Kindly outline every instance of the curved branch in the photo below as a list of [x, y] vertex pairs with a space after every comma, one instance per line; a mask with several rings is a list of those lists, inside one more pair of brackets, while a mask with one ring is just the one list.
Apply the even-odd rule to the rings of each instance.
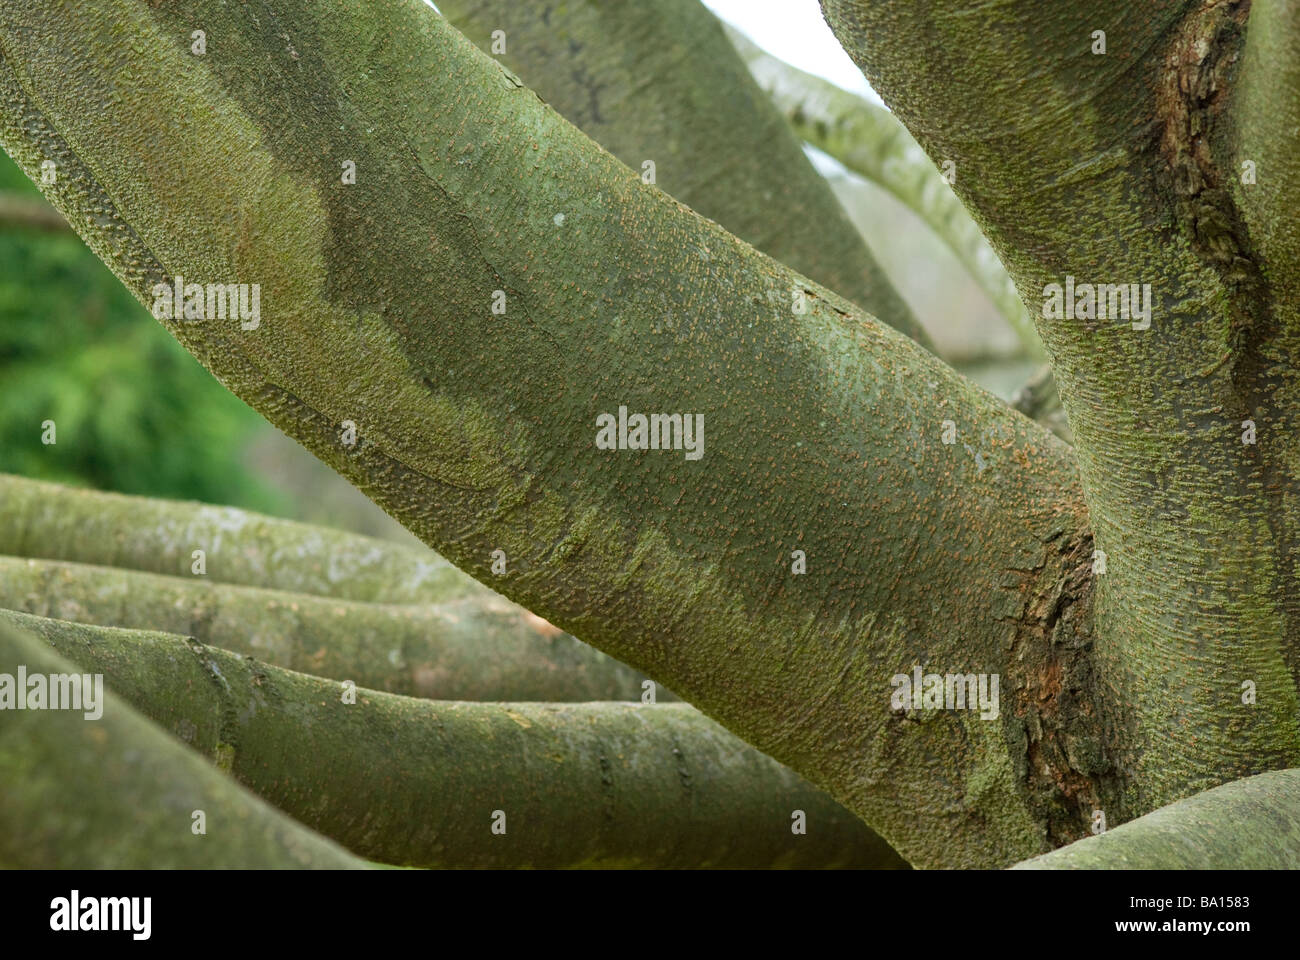
[[[0, 610], [0, 618], [21, 624], [85, 670], [103, 672], [108, 685], [159, 724], [180, 736], [269, 802], [369, 859], [399, 865], [436, 867], [725, 866], [903, 866], [894, 853], [856, 818], [787, 769], [747, 746], [686, 705], [477, 703], [425, 701], [358, 689], [351, 704], [339, 684], [269, 666], [173, 635], [70, 624]], [[792, 811], [803, 810], [808, 828], [804, 835], [792, 831]], [[504, 811], [505, 834], [492, 831], [497, 811]]]
[[1224, 785], [1167, 806], [1105, 832], [1016, 865], [1015, 869], [1158, 869], [1165, 870], [1300, 869], [1300, 769], [1263, 773]]
[[841, 162], [846, 168], [884, 189], [920, 218], [958, 259], [1014, 331], [1028, 355], [1041, 360], [1044, 356], [1042, 344], [1015, 285], [978, 227], [936, 167], [903, 126], [888, 111], [821, 78], [802, 71], [765, 52], [737, 30], [728, 28], [728, 35], [761, 88], [765, 90], [799, 137]]
[[[169, 329], [231, 388], [457, 564], [559, 626], [651, 676], [856, 810], [913, 863], [1008, 864], [1086, 829], [1088, 790], [1053, 774], [1059, 757], [1099, 757], [1091, 709], [1056, 709], [1080, 688], [1039, 690], [1044, 676], [1085, 666], [1089, 578], [1073, 576], [1091, 548], [1070, 450], [900, 335], [639, 180], [417, 0], [266, 0], [257, 8], [294, 27], [286, 43], [248, 5], [91, 0], [57, 12], [38, 0], [12, 0], [0, 7], [0, 140], [27, 170], [54, 156], [62, 173], [48, 194], [138, 297], [151, 302], [180, 275], [198, 283], [260, 283], [260, 322], [166, 320]], [[893, 711], [891, 678], [918, 665], [943, 673], [1003, 674], [1014, 707], [988, 721], [971, 712]], [[598, 416], [681, 413], [706, 429], [658, 451], [598, 446]], [[153, 149], [159, 128], [186, 131], [184, 154]], [[189, 36], [200, 21], [221, 46], [195, 57]], [[356, 184], [339, 182], [343, 163], [356, 163]], [[341, 443], [342, 421], [357, 425], [356, 443]]]
[[830, 288], [928, 348], [933, 346], [825, 182], [746, 70], [715, 17], [697, 0], [659, 0], [655, 3], [574, 3], [561, 6], [515, 0], [448, 0], [437, 5], [446, 17], [487, 52], [502, 34], [505, 52], [498, 56], [550, 105], [634, 170], [642, 172], [646, 161], [653, 162], [655, 182], [672, 196], [783, 263]]
[[[88, 720], [84, 711], [7, 709], [0, 713], [0, 868], [34, 869], [246, 868], [362, 868], [366, 865], [331, 842], [292, 821], [221, 774], [134, 711], [113, 693], [105, 692], [101, 718]], [[20, 666], [31, 676], [76, 673], [77, 669], [43, 643], [0, 618], [0, 674], [16, 677]], [[194, 811], [203, 811], [206, 834], [195, 833]]]
[[[641, 699], [644, 676], [496, 596], [414, 606], [381, 606], [94, 566], [0, 556], [0, 608], [83, 623], [177, 633], [282, 667], [392, 693], [435, 699], [584, 701]], [[658, 690], [657, 699], [675, 699], [667, 690]]]

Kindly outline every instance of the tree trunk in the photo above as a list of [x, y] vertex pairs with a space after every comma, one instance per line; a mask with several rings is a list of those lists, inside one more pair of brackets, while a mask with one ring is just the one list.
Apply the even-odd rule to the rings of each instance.
[[[1110, 761], [1122, 794], [1118, 822], [1247, 774], [1300, 764], [1300, 712], [1295, 679], [1300, 660], [1300, 595], [1296, 473], [1299, 329], [1286, 321], [1287, 292], [1269, 277], [1296, 273], [1289, 242], [1251, 229], [1238, 175], [1261, 128], [1233, 124], [1232, 107], [1260, 116], [1236, 88], [1250, 3], [1213, 0], [1160, 0], [1128, 7], [1097, 0], [1052, 6], [1021, 0], [996, 5], [940, 0], [822, 0], [827, 19], [877, 90], [935, 161], [957, 162], [956, 189], [981, 222], [1027, 302], [1044, 304], [1036, 317], [1072, 427], [1092, 529], [1107, 572], [1095, 578], [1096, 680], [1118, 732]], [[1151, 310], [1122, 316], [1108, 291], [1089, 308], [1082, 285], [1137, 285]], [[1262, 166], [1276, 191], [1279, 172]]]

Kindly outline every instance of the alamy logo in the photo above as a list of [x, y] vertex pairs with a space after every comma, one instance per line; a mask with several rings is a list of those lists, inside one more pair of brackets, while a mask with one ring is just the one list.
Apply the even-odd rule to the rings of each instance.
[[78, 890], [73, 889], [69, 898], [58, 897], [51, 901], [50, 930], [63, 932], [90, 931], [131, 931], [135, 940], [148, 940], [151, 935], [151, 897], [119, 897], [81, 898]]
[[1066, 277], [1065, 285], [1054, 283], [1044, 285], [1042, 315], [1044, 319], [1131, 320], [1133, 330], [1145, 330], [1150, 328], [1152, 311], [1152, 284], [1107, 284], [1077, 283], [1072, 275]]
[[978, 709], [982, 720], [996, 720], [999, 715], [1000, 674], [923, 674], [923, 668], [916, 665], [911, 675], [895, 673], [890, 684], [895, 688], [891, 697], [891, 705], [894, 710]]
[[617, 417], [610, 413], [602, 413], [595, 419], [598, 429], [595, 440], [596, 448], [604, 450], [685, 450], [685, 460], [700, 460], [704, 454], [704, 414], [627, 414], [627, 406], [619, 406]]
[[189, 321], [239, 319], [241, 330], [250, 331], [260, 326], [260, 284], [211, 284], [185, 283], [182, 276], [177, 275], [171, 285], [163, 283], [155, 284], [151, 291], [154, 301], [152, 312], [156, 319]]
[[38, 674], [28, 675], [25, 666], [18, 666], [17, 675], [0, 672], [0, 710], [12, 709], [17, 710], [66, 710], [83, 711], [86, 720], [99, 720], [103, 711], [103, 674]]

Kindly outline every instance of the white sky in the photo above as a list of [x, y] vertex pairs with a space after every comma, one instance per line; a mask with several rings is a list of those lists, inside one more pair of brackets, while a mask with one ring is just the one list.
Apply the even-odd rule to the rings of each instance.
[[818, 75], [846, 89], [880, 103], [859, 69], [845, 52], [823, 19], [818, 0], [704, 0], [705, 5], [721, 18], [729, 22], [769, 53], [807, 72]]

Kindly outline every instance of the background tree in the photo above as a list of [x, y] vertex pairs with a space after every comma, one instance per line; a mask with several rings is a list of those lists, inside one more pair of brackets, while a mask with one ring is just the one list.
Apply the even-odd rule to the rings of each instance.
[[[677, 89], [728, 95], [740, 127], [773, 116], [717, 28], [692, 3], [659, 20], [575, 3], [566, 56], [547, 6], [522, 15], [514, 49], [522, 76], [483, 53], [423, 3], [274, 0], [234, 7], [93, 0], [68, 11], [17, 0], [0, 9], [0, 141], [32, 177], [51, 161], [61, 173], [44, 193], [143, 303], [179, 274], [197, 283], [259, 283], [262, 323], [164, 321], [175, 336], [228, 386], [465, 571], [661, 684], [836, 797], [916, 866], [1005, 866], [1086, 837], [1099, 814], [1128, 831], [1081, 842], [1066, 863], [1173, 863], [1144, 814], [1191, 829], [1215, 811], [1293, 822], [1289, 775], [1241, 779], [1298, 762], [1292, 506], [1289, 224], [1252, 188], [1279, 148], [1291, 93], [1261, 76], [1287, 53], [1288, 13], [1271, 9], [1256, 35], [1249, 4], [1172, 0], [1129, 12], [1085, 0], [1042, 10], [1023, 2], [978, 12], [968, 3], [825, 0], [828, 21], [932, 160], [956, 170], [955, 187], [1006, 265], [1042, 336], [1077, 445], [1072, 449], [876, 318], [908, 325], [887, 283], [837, 293], [745, 243], [686, 207], [600, 148], [529, 90], [597, 89], [635, 89], [635, 53], [652, 63], [679, 24]], [[596, 417], [620, 408], [705, 414], [705, 456], [602, 452], [592, 442]], [[1001, 676], [1000, 716], [890, 706], [890, 678], [915, 668]], [[1045, 291], [1074, 281], [1152, 288], [1152, 323], [1045, 316]], [[819, 269], [794, 224], [752, 235], [811, 273]], [[1298, 854], [1290, 826], [1244, 851], [1257, 866], [1294, 865]], [[1231, 844], [1203, 843], [1180, 864], [1209, 865], [1244, 852]], [[448, 8], [472, 33], [495, 16], [491, 3]], [[687, 130], [671, 157], [702, 163], [712, 144]], [[767, 173], [739, 162], [720, 202]], [[591, 23], [623, 58], [582, 49]], [[588, 98], [586, 124], [607, 124]]]

